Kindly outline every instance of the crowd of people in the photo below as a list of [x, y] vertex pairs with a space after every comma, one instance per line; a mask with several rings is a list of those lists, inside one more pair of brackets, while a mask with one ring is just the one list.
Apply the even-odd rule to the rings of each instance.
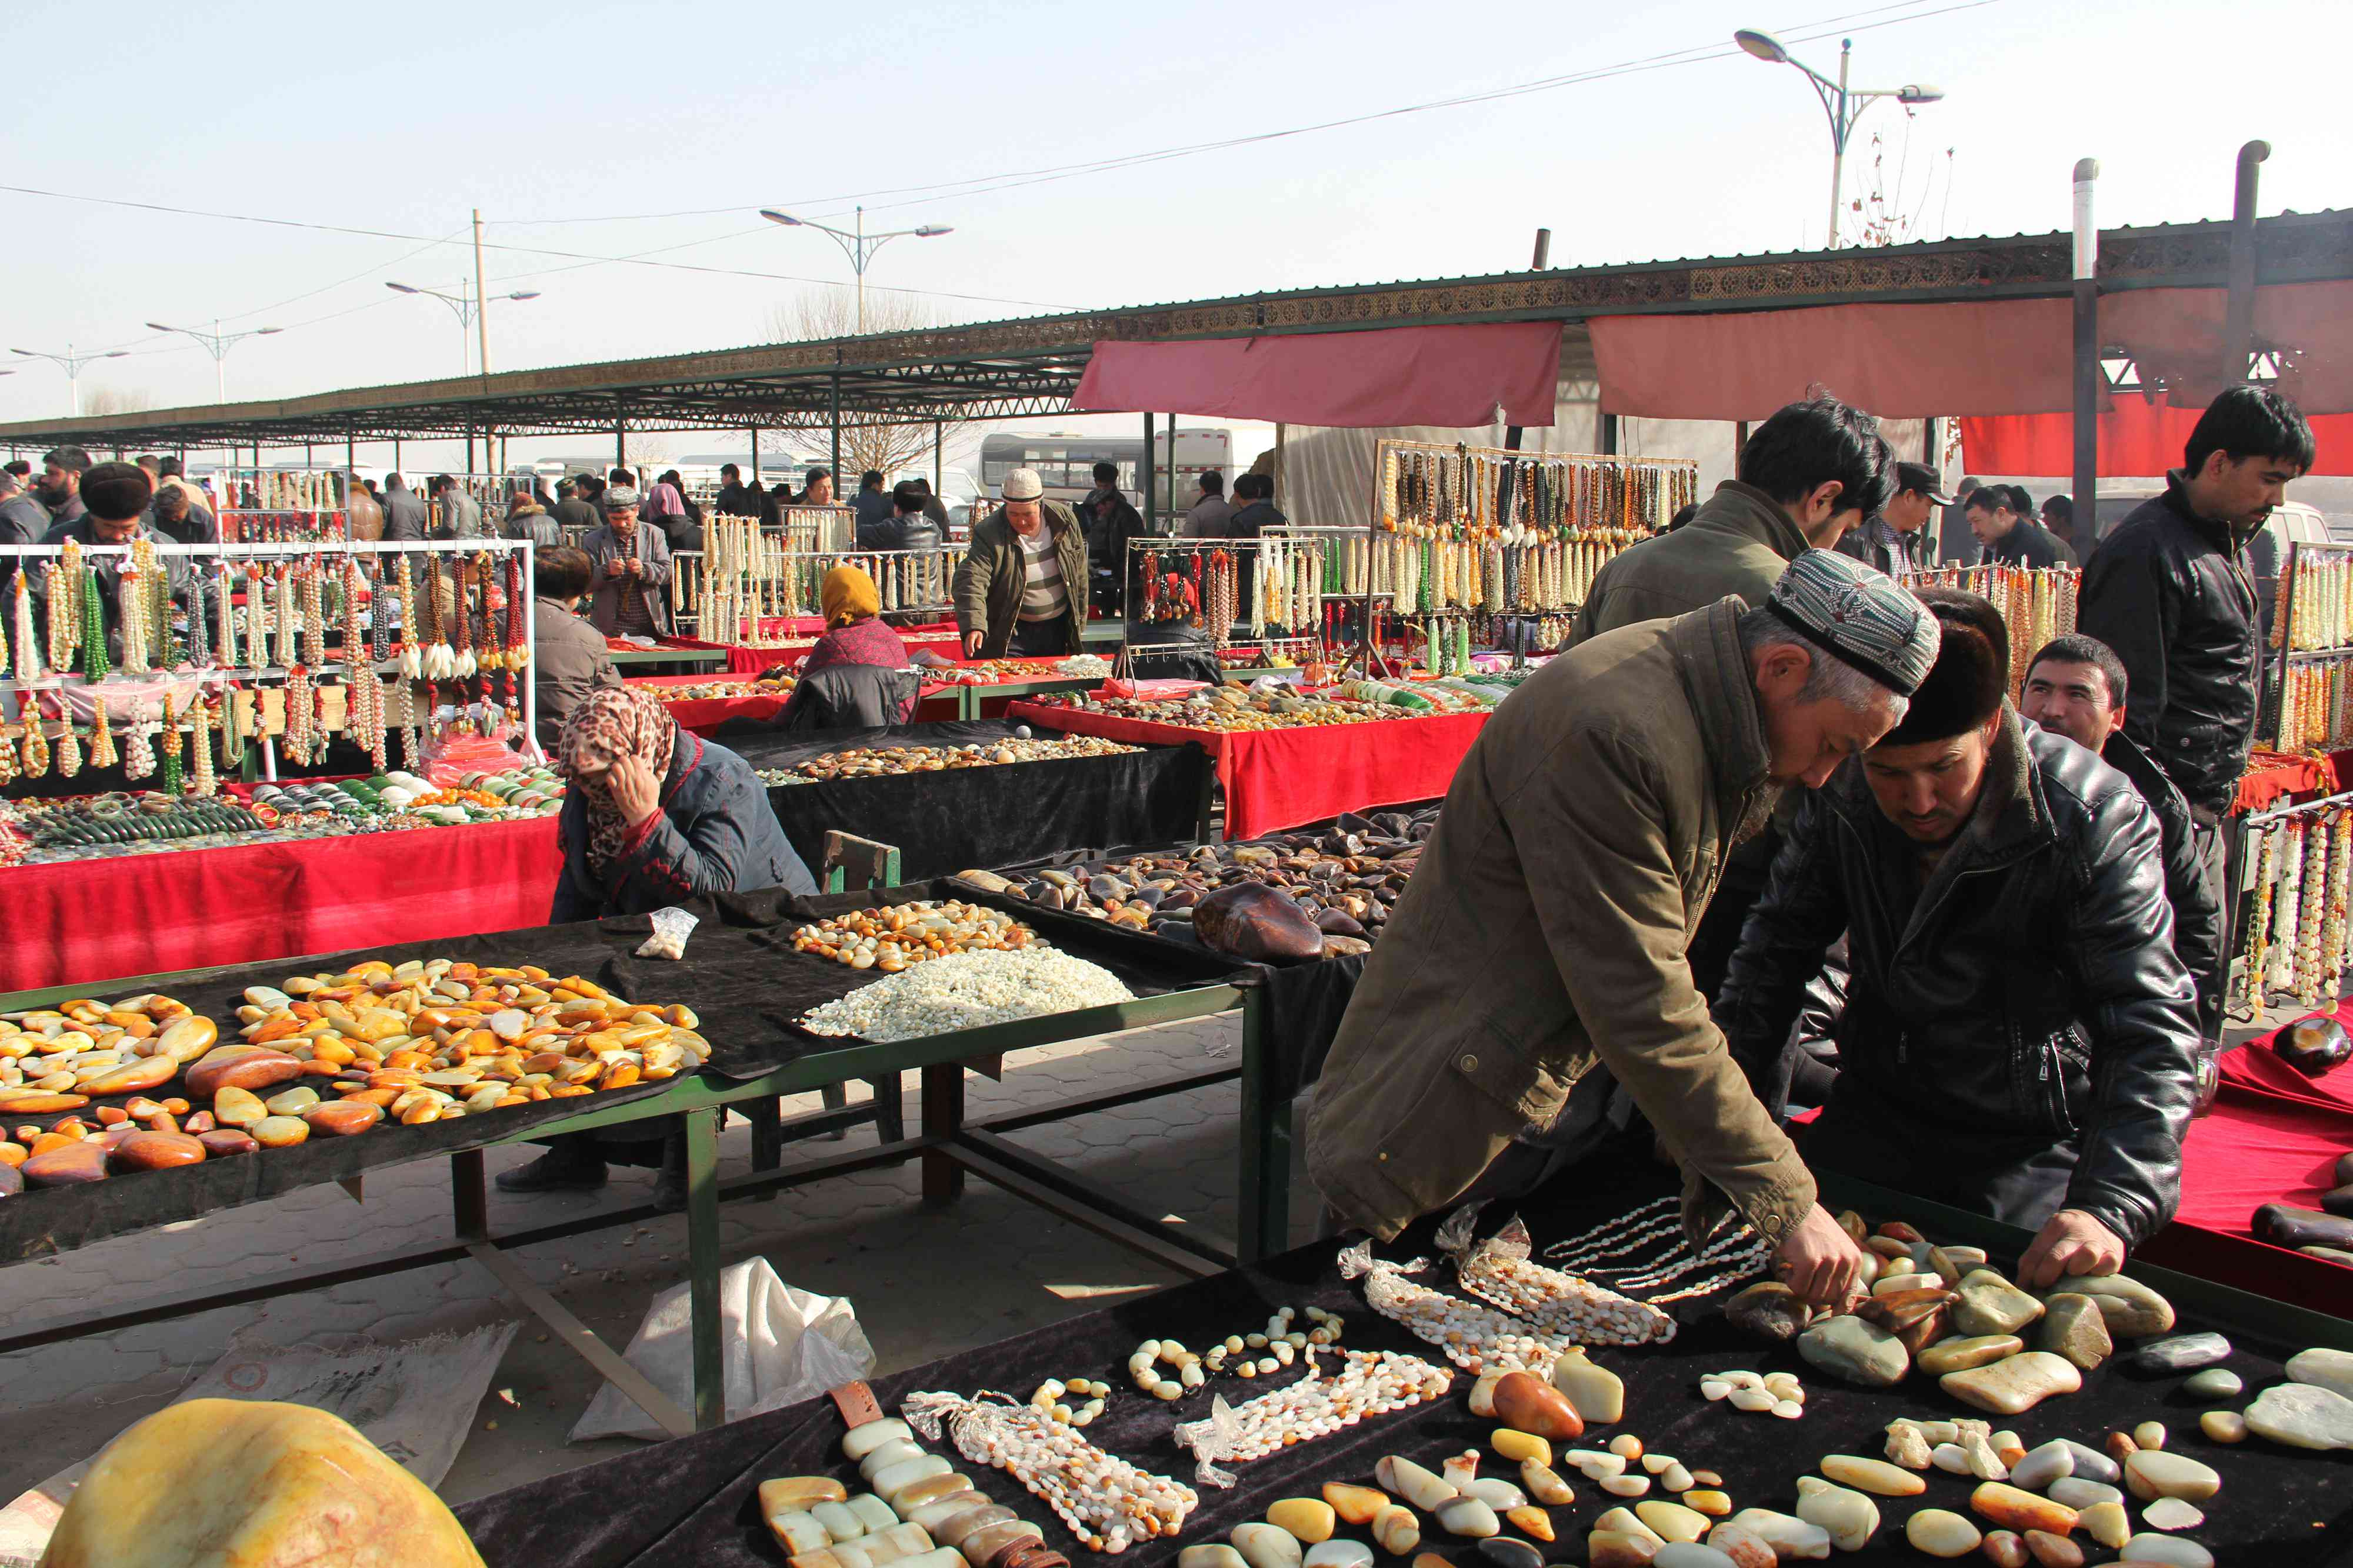
[[2018, 1274], [2031, 1287], [2117, 1268], [2178, 1206], [2181, 1140], [2221, 1027], [2236, 878], [2222, 826], [2253, 742], [2263, 647], [2246, 547], [2316, 454], [2309, 423], [2277, 392], [2240, 385], [2204, 411], [2166, 489], [2087, 547], [2076, 626], [2011, 669], [2010, 632], [1992, 603], [1959, 589], [1908, 586], [1932, 509], [1959, 500], [1988, 560], [2042, 566], [2073, 560], [2072, 511], [1993, 484], [1943, 496], [1930, 469], [1894, 462], [1872, 416], [1825, 396], [1787, 407], [1755, 431], [1729, 479], [1673, 531], [1628, 549], [1599, 574], [1568, 647], [1498, 709], [1456, 775], [1433, 837], [1367, 963], [1316, 1089], [1306, 1148], [1330, 1226], [1392, 1237], [1411, 1220], [1468, 1198], [1505, 1198], [1585, 1163], [1662, 1152], [1683, 1170], [1685, 1226], [1696, 1244], [1729, 1206], [1773, 1246], [1781, 1279], [1813, 1305], [1843, 1307], [1857, 1294], [1858, 1249], [1819, 1200], [1815, 1170], [1837, 1170], [2033, 1230]]

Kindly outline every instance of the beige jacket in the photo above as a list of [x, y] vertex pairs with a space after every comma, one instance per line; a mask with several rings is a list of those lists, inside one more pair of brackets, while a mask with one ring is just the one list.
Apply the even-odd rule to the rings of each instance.
[[1321, 1077], [1306, 1135], [1308, 1169], [1340, 1217], [1387, 1240], [1416, 1217], [1449, 1205], [1524, 1131], [1550, 1127], [1577, 1079], [1600, 1062], [1630, 1093], [1683, 1169], [1686, 1226], [1715, 1218], [1718, 1193], [1775, 1243], [1812, 1208], [1816, 1186], [1792, 1145], [1757, 1099], [1692, 984], [1685, 951], [1740, 828], [1761, 826], [1772, 802], [1767, 744], [1736, 626], [1743, 605], [1730, 597], [1704, 609], [1605, 634], [1556, 658], [1498, 708], [1456, 774], [1436, 832], [1366, 968]]

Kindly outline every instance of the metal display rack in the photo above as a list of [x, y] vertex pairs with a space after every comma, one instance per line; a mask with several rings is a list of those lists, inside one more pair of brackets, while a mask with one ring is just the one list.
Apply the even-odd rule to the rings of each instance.
[[1311, 649], [1326, 640], [1336, 596], [1329, 592], [1331, 542], [1321, 534], [1283, 532], [1240, 539], [1142, 536], [1130, 539], [1124, 574], [1122, 657], [1196, 647], [1189, 638], [1173, 637], [1166, 642], [1138, 640], [1136, 627], [1167, 626], [1201, 630], [1219, 654], [1237, 647]]
[[[350, 705], [343, 684], [354, 668], [338, 624], [323, 627], [319, 640], [333, 643], [315, 670], [280, 662], [222, 664], [222, 648], [210, 647], [203, 667], [111, 670], [95, 683], [71, 669], [48, 668], [45, 616], [36, 636], [44, 654], [42, 675], [24, 678], [14, 572], [0, 593], [0, 612], [7, 617], [10, 661], [0, 683], [0, 707], [6, 720], [0, 744], [19, 744], [26, 737], [24, 709], [32, 702], [44, 740], [61, 739], [77, 720], [71, 696], [88, 697], [93, 720], [101, 702], [110, 719], [121, 712], [128, 729], [161, 731], [161, 720], [147, 713], [169, 697], [190, 707], [197, 695], [218, 704], [222, 750], [247, 752], [227, 765], [251, 767], [250, 747], [258, 741], [261, 777], [277, 781], [276, 735], [285, 732], [287, 693], [300, 681], [316, 695], [322, 731], [347, 724]], [[142, 542], [159, 561], [175, 558], [210, 563], [317, 562], [322, 572], [340, 571], [345, 559], [419, 555], [519, 556], [523, 590], [507, 610], [522, 617], [522, 647], [535, 647], [535, 599], [529, 590], [533, 547], [528, 540], [494, 539], [460, 542], [335, 542], [324, 544], [228, 542], [185, 545], [158, 541]], [[202, 618], [208, 644], [221, 608], [213, 573], [201, 569], [164, 612], [167, 626], [185, 626]], [[364, 662], [397, 692], [415, 681], [428, 688], [453, 682], [458, 695], [478, 680], [476, 703], [451, 704], [454, 715], [489, 700], [490, 670], [467, 677], [410, 675], [398, 657]], [[520, 732], [535, 758], [535, 667], [528, 661], [507, 673], [520, 708]], [[67, 545], [14, 546], [27, 579], [67, 553]], [[357, 615], [372, 638], [377, 615], [395, 607], [375, 602], [382, 586], [370, 574], [370, 602]], [[439, 731], [439, 702], [408, 708], [420, 732]], [[131, 556], [137, 545], [76, 545], [79, 557]], [[183, 710], [172, 727], [190, 732], [199, 721]], [[231, 616], [242, 633], [250, 621]], [[401, 727], [386, 721], [387, 736]]]
[[707, 639], [756, 646], [759, 619], [818, 614], [824, 574], [847, 561], [874, 576], [887, 612], [946, 609], [950, 605], [954, 561], [963, 553], [960, 546], [890, 552], [855, 549], [855, 512], [850, 507], [785, 507], [778, 527], [764, 527], [754, 519], [718, 515], [705, 519], [703, 552], [675, 555], [673, 612], [693, 616], [700, 636]]
[[2273, 638], [2276, 659], [2270, 682], [2268, 732], [2279, 751], [2294, 752], [2328, 752], [2353, 745], [2353, 545], [2296, 541], [2277, 582]]

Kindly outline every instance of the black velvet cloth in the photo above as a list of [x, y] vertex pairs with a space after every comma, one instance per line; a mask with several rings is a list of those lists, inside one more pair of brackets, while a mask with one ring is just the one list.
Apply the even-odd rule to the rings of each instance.
[[[771, 786], [768, 797], [794, 848], [811, 868], [822, 866], [825, 834], [836, 830], [898, 847], [903, 881], [1024, 861], [1091, 842], [1158, 842], [1189, 837], [1197, 830], [1202, 800], [1215, 764], [1205, 751], [1191, 742], [1180, 747], [1152, 746], [1132, 752], [846, 781]], [[764, 726], [739, 731], [736, 721], [722, 727], [715, 737], [761, 770], [788, 768], [823, 754], [864, 747], [959, 745], [1006, 739], [1018, 726], [1002, 720], [950, 721], [795, 736]], [[1031, 728], [1041, 739], [1060, 732]]]
[[[649, 916], [636, 916], [269, 962], [220, 970], [165, 992], [226, 1026], [222, 1039], [234, 1044], [236, 1009], [248, 985], [278, 986], [293, 975], [339, 972], [360, 961], [448, 958], [489, 965], [536, 964], [559, 976], [577, 973], [629, 1000], [691, 1005], [713, 1052], [705, 1070], [738, 1081], [764, 1075], [807, 1055], [858, 1044], [809, 1035], [794, 1022], [810, 1008], [885, 977], [791, 950], [791, 934], [804, 921], [852, 907], [943, 897], [992, 904], [1016, 912], [1054, 946], [1111, 970], [1140, 995], [1220, 982], [1238, 969], [1230, 960], [944, 881], [798, 900], [775, 890], [691, 900], [682, 906], [701, 916], [681, 962], [634, 956], [652, 927]], [[36, 1189], [0, 1201], [0, 1264], [44, 1256], [422, 1157], [485, 1146], [557, 1120], [650, 1096], [664, 1086], [649, 1084], [408, 1127], [384, 1123], [353, 1138], [312, 1137], [300, 1145], [68, 1187]], [[6, 1117], [6, 1127], [47, 1126], [62, 1117], [52, 1115]], [[73, 1113], [90, 1121], [100, 1104], [125, 1102], [128, 1095], [97, 1100]], [[177, 1082], [150, 1095], [161, 1100], [179, 1091]]]
[[[820, 1399], [665, 1443], [462, 1505], [456, 1510], [491, 1568], [563, 1563], [568, 1568], [747, 1568], [786, 1561], [758, 1516], [755, 1488], [765, 1479], [823, 1473], [860, 1490], [856, 1468], [839, 1457], [843, 1423], [829, 1400]], [[1638, 1435], [1651, 1450], [1720, 1473], [1735, 1507], [1794, 1510], [1796, 1479], [1831, 1452], [1879, 1457], [1888, 1420], [1975, 1415], [1918, 1377], [1886, 1392], [1850, 1388], [1816, 1371], [1787, 1348], [1766, 1349], [1733, 1332], [1708, 1300], [1676, 1304], [1681, 1331], [1669, 1345], [1592, 1352], [1627, 1384], [1627, 1418], [1559, 1447], [1603, 1446], [1620, 1432]], [[1440, 1363], [1438, 1352], [1374, 1312], [1334, 1265], [1338, 1244], [1328, 1241], [874, 1381], [878, 1403], [892, 1415], [911, 1391], [1001, 1392], [1023, 1400], [1046, 1377], [1102, 1376], [1115, 1388], [1107, 1412], [1084, 1431], [1090, 1441], [1155, 1473], [1195, 1485], [1190, 1457], [1175, 1447], [1172, 1426], [1205, 1416], [1210, 1401], [1198, 1394], [1167, 1405], [1136, 1393], [1124, 1368], [1141, 1340], [1171, 1336], [1198, 1350], [1228, 1335], [1260, 1331], [1277, 1307], [1318, 1305], [1344, 1315], [1347, 1348], [1406, 1351]], [[1995, 1425], [2015, 1428], [2030, 1447], [2060, 1436], [2098, 1446], [2108, 1430], [2157, 1418], [2173, 1434], [2168, 1447], [2214, 1466], [2224, 1481], [2195, 1538], [2224, 1563], [2292, 1566], [2345, 1562], [2353, 1548], [2353, 1457], [2279, 1449], [2257, 1438], [2231, 1448], [2203, 1439], [2178, 1374], [2149, 1376], [2110, 1364], [2087, 1374], [2084, 1390]], [[1314, 1497], [1327, 1480], [1371, 1484], [1378, 1458], [1401, 1453], [1431, 1469], [1469, 1447], [1484, 1451], [1495, 1422], [1472, 1418], [1465, 1404], [1472, 1379], [1458, 1370], [1447, 1396], [1240, 1466], [1233, 1490], [1207, 1489], [1178, 1539], [1132, 1546], [1123, 1561], [1160, 1568], [1187, 1545], [1219, 1542], [1282, 1497]], [[1667, 1173], [1644, 1161], [1555, 1185], [1521, 1205], [1540, 1247], [1574, 1237], [1670, 1189]], [[1736, 1367], [1797, 1373], [1809, 1391], [1805, 1415], [1794, 1424], [1706, 1403], [1696, 1388], [1701, 1373]], [[1837, 1558], [1860, 1564], [1922, 1562], [1902, 1538], [1903, 1522], [1921, 1506], [1967, 1512], [1974, 1481], [1932, 1469], [1921, 1498], [1880, 1500], [1881, 1526], [1863, 1551]], [[946, 1436], [925, 1447], [950, 1458], [980, 1490], [1045, 1529], [1047, 1544], [1086, 1562], [1072, 1534], [1005, 1472], [957, 1458]], [[1601, 1513], [1620, 1503], [1564, 1467], [1577, 1501], [1549, 1510], [1559, 1541], [1542, 1552], [1549, 1561], [1583, 1562], [1585, 1535]], [[2231, 1323], [2184, 1314], [2183, 1331], [2219, 1327], [2238, 1345], [2228, 1364], [2247, 1381], [2249, 1403], [2298, 1346], [2269, 1343]], [[1424, 1517], [1422, 1547], [1467, 1568], [1486, 1561]], [[1298, 1368], [1265, 1379], [1211, 1381], [1233, 1405], [1299, 1381]], [[1430, 1220], [1380, 1253], [1398, 1259], [1429, 1255]], [[1510, 1477], [1515, 1468], [1489, 1455], [1482, 1473]], [[1509, 1212], [1499, 1205], [1482, 1215], [1482, 1232], [1500, 1226]], [[953, 1260], [940, 1259], [942, 1288], [952, 1289]], [[1427, 1277], [1442, 1289], [1452, 1283], [1442, 1268]]]

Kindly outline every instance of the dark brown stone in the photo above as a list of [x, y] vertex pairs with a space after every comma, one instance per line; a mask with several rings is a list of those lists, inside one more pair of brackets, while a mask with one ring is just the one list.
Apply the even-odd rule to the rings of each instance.
[[2261, 1205], [2253, 1215], [2253, 1232], [2257, 1239], [2293, 1249], [2310, 1245], [2321, 1245], [2342, 1248], [2353, 1248], [2353, 1218], [2342, 1217], [2276, 1203]]
[[1250, 962], [1273, 959], [1303, 960], [1322, 956], [1324, 934], [1292, 899], [1261, 886], [1248, 884], [1220, 890], [1202, 900], [1194, 907], [1194, 928], [1210, 948]]
[[304, 1063], [290, 1055], [261, 1047], [230, 1046], [217, 1047], [185, 1070], [185, 1085], [188, 1094], [195, 1100], [209, 1100], [224, 1087], [232, 1087], [252, 1090], [285, 1081], [301, 1075]]
[[2283, 1061], [2308, 1079], [2318, 1079], [2353, 1058], [2353, 1037], [2333, 1015], [2315, 1014], [2292, 1023], [2274, 1036], [2273, 1049]]

